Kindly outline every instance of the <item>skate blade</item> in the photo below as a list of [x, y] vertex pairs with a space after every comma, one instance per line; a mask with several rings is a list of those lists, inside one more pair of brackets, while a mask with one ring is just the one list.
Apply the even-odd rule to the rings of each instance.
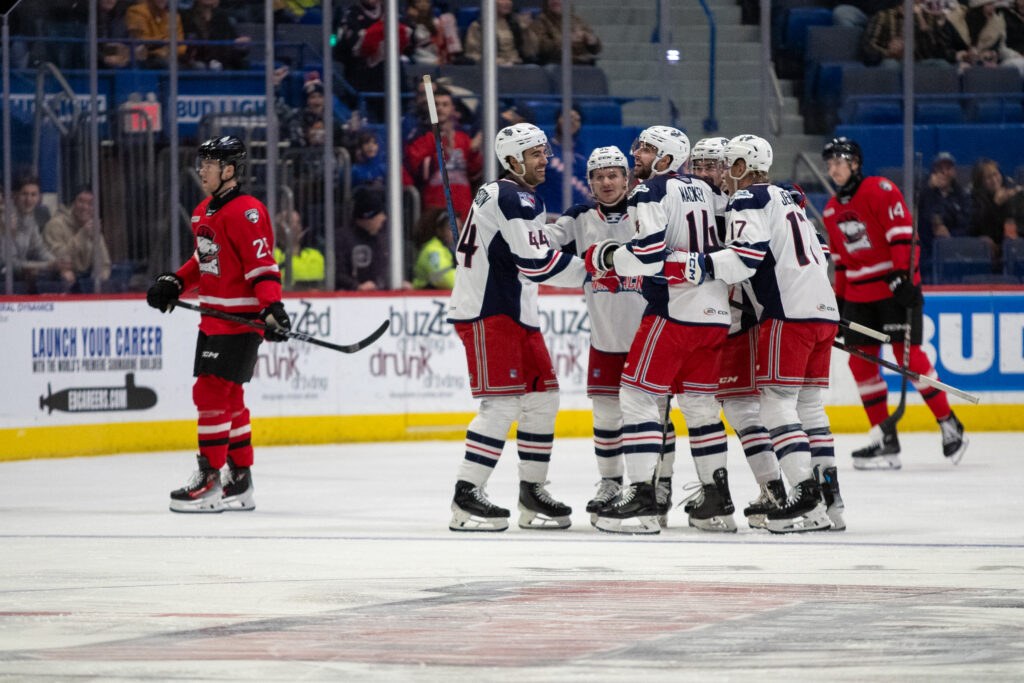
[[631, 535], [651, 535], [660, 533], [661, 527], [656, 516], [641, 516], [625, 519], [606, 518], [598, 517], [595, 527], [602, 532]]
[[224, 507], [220, 498], [212, 497], [207, 497], [189, 501], [170, 499], [169, 511], [180, 513], [220, 513], [224, 511]]
[[689, 518], [689, 525], [702, 531], [728, 533], [736, 533], [737, 527], [731, 515], [720, 515], [705, 519], [696, 519], [692, 517]]
[[955, 467], [961, 460], [966, 451], [969, 442], [967, 438], [963, 436], [961, 446], [953, 453], [946, 457]]
[[255, 505], [253, 496], [249, 495], [236, 496], [226, 497], [221, 499], [222, 506], [224, 511], [251, 511], [255, 510]]
[[448, 528], [452, 531], [461, 532], [500, 532], [508, 529], [508, 522], [507, 518], [488, 518], [476, 516], [464, 511], [456, 505], [454, 503], [451, 507], [453, 515]]
[[746, 515], [746, 517], [750, 528], [755, 529], [766, 529], [767, 515], [765, 514]]
[[667, 520], [667, 514], [663, 515], [659, 515], [658, 520], [659, 526], [664, 529], [668, 527]]
[[854, 469], [861, 470], [901, 470], [901, 462], [897, 453], [891, 455], [885, 455], [868, 458], [854, 458], [853, 463]]
[[774, 520], [769, 518], [766, 523], [767, 530], [775, 534], [799, 533], [828, 530], [833, 525], [827, 514], [824, 505], [820, 504], [806, 514], [795, 518]]
[[530, 510], [521, 505], [519, 506], [520, 514], [518, 524], [519, 528], [531, 530], [560, 529], [570, 528], [571, 524], [570, 516], [555, 517], [550, 517], [541, 513]]
[[845, 508], [844, 506], [834, 506], [827, 508], [827, 515], [832, 524], [832, 526], [827, 530], [835, 532], [846, 531], [846, 524], [843, 515]]

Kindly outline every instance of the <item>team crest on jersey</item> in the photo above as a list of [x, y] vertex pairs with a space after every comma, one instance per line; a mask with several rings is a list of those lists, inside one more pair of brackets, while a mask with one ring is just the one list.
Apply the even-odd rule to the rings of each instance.
[[859, 217], [856, 213], [851, 212], [847, 212], [840, 216], [837, 222], [839, 228], [845, 237], [847, 251], [852, 253], [859, 250], [871, 248], [871, 243], [867, 233], [867, 226]]
[[216, 276], [220, 276], [219, 259], [219, 252], [221, 247], [215, 241], [216, 237], [215, 233], [211, 227], [206, 225], [200, 225], [196, 232], [196, 247], [199, 258], [199, 268], [201, 273], [208, 273]]
[[490, 196], [484, 187], [481, 187], [476, 194], [474, 200], [474, 204], [478, 206], [482, 206], [490, 197]]
[[244, 215], [251, 223], [256, 224], [259, 219], [259, 211], [254, 208], [245, 211]]
[[628, 198], [632, 198], [639, 193], [644, 192], [649, 192], [650, 188], [644, 184], [640, 184], [633, 188], [633, 189], [629, 194]]
[[534, 195], [530, 193], [526, 192], [518, 192], [519, 199], [522, 206], [528, 208], [536, 209], [536, 199]]
[[886, 191], [891, 191], [893, 188], [892, 184], [885, 180], [883, 180], [878, 183], [880, 188]]
[[731, 196], [733, 201], [740, 199], [749, 199], [753, 197], [753, 194], [749, 191], [744, 189], [738, 191]]

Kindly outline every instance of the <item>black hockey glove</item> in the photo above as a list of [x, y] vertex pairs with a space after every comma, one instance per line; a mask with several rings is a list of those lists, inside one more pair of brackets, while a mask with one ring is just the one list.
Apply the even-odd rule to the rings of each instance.
[[923, 305], [923, 297], [922, 290], [920, 285], [914, 285], [907, 271], [895, 271], [887, 278], [887, 283], [893, 296], [897, 303], [906, 308], [914, 308]]
[[173, 308], [184, 288], [184, 281], [174, 273], [167, 272], [159, 275], [147, 292], [147, 301], [148, 305], [165, 313], [170, 312]]
[[288, 335], [279, 330], [291, 330], [291, 324], [290, 319], [281, 301], [277, 301], [270, 304], [261, 312], [260, 317], [265, 323], [267, 327], [264, 333], [264, 339], [269, 342], [283, 342], [289, 339]]

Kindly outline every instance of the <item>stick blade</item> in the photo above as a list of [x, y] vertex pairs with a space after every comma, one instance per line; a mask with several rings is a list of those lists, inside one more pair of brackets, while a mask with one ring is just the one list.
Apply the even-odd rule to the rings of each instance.
[[375, 331], [365, 338], [355, 343], [338, 347], [339, 350], [345, 353], [355, 353], [369, 346], [379, 339], [386, 331], [389, 328], [390, 320], [385, 320]]

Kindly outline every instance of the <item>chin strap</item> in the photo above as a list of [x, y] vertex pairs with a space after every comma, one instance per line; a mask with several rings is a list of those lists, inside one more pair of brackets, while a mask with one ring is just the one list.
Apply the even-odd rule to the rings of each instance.
[[837, 198], [840, 203], [845, 204], [853, 197], [860, 185], [864, 179], [863, 173], [859, 169], [850, 175], [852, 176], [848, 180], [837, 192]]

